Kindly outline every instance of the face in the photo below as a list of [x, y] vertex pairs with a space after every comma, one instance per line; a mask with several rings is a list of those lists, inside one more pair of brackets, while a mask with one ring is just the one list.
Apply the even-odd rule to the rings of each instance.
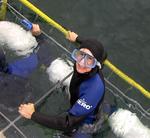
[[[88, 67], [85, 67], [84, 60], [83, 58], [78, 64], [76, 61], [76, 69], [78, 73], [83, 73], [81, 74], [85, 73], [90, 72], [92, 69]], [[79, 50], [90, 55], [91, 56], [93, 56], [90, 50], [86, 49], [87, 48], [83, 48]], [[88, 62], [90, 63], [92, 61], [89, 60]]]

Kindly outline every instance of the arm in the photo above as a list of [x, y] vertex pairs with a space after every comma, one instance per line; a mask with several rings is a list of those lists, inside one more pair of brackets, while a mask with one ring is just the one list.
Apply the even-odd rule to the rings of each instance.
[[[100, 93], [98, 90], [98, 93], [94, 92], [95, 86], [95, 84], [92, 89], [91, 86], [88, 85], [87, 92], [84, 88], [84, 92], [85, 92], [68, 112], [60, 116], [54, 116], [46, 115], [36, 112], [33, 104], [25, 104], [20, 106], [19, 109], [19, 113], [24, 117], [28, 119], [31, 119], [36, 122], [53, 129], [63, 130], [64, 131], [71, 130], [80, 124], [96, 107], [103, 95], [103, 92]], [[86, 107], [84, 103], [84, 105], [79, 101], [81, 99], [85, 99], [86, 104]], [[103, 87], [104, 86], [99, 86], [102, 87], [101, 89], [103, 89]], [[90, 109], [88, 105], [90, 105]], [[100, 88], [96, 89], [99, 90], [99, 89]], [[90, 88], [90, 90], [88, 89]], [[89, 90], [89, 93], [88, 91]]]
[[[17, 60], [13, 62], [8, 64], [7, 71], [8, 73], [23, 77], [26, 77], [30, 75], [36, 68], [39, 62], [38, 63], [38, 58], [36, 53], [33, 53], [28, 56]], [[38, 24], [32, 24], [32, 30], [30, 30], [32, 33], [36, 38], [38, 42], [38, 46], [41, 42], [42, 44], [44, 40], [43, 34], [42, 36], [41, 30]]]
[[35, 105], [30, 103], [28, 104], [20, 105], [19, 109], [19, 113], [24, 117], [28, 119], [31, 119], [36, 122], [40, 124], [50, 128], [53, 129], [61, 130], [67, 132], [71, 130], [76, 127], [76, 126], [80, 124], [80, 123], [84, 118], [84, 116], [79, 116], [81, 117], [74, 116], [68, 113], [65, 113], [61, 115], [57, 116], [53, 116], [47, 115], [40, 113], [36, 112], [34, 106]]
[[82, 38], [78, 36], [79, 35], [74, 32], [68, 31], [68, 35], [66, 37], [69, 41], [74, 42], [76, 42], [80, 44], [84, 41], [83, 40]]
[[[19, 113], [24, 117], [28, 119], [30, 119], [40, 124], [50, 128], [53, 129], [55, 129], [63, 131], [68, 132], [72, 130], [81, 124], [81, 123], [85, 118], [91, 111], [92, 110], [87, 110], [82, 106], [78, 104], [78, 101], [73, 107], [73, 108], [69, 110], [70, 111], [66, 113], [58, 116], [53, 116], [47, 115], [40, 113], [36, 112], [33, 104], [25, 104], [20, 106], [19, 109]], [[33, 108], [31, 112], [30, 108]], [[94, 109], [94, 106], [93, 107]]]
[[35, 24], [34, 23], [31, 31], [34, 36], [35, 36], [38, 43], [38, 45], [34, 50], [34, 54], [35, 52], [38, 58], [38, 63], [39, 65], [43, 65], [47, 67], [48, 66], [49, 66], [53, 58], [53, 54], [54, 54], [50, 47], [48, 46], [53, 47], [49, 44], [51, 44], [47, 37], [48, 36], [45, 36], [42, 32], [41, 34], [41, 30], [39, 26], [40, 25]]
[[32, 28], [31, 31], [32, 35], [37, 36], [39, 36], [41, 34], [41, 30], [39, 25], [37, 24], [32, 24]]
[[26, 77], [34, 71], [32, 70], [35, 70], [38, 64], [38, 62], [37, 55], [33, 53], [33, 54], [30, 55], [30, 56], [19, 59], [13, 62], [8, 64], [8, 73], [16, 75], [22, 77]]
[[36, 122], [40, 124], [48, 127], [52, 129], [55, 129], [67, 132], [68, 131], [70, 131], [77, 127], [82, 121], [83, 119], [84, 121], [84, 116], [74, 116], [68, 113], [67, 112], [61, 115], [57, 116], [44, 115], [44, 114], [36, 112], [35, 111], [32, 115], [31, 119]]
[[33, 36], [35, 36], [36, 39], [38, 43], [39, 46], [41, 42], [42, 43], [43, 42], [45, 38], [44, 35], [43, 35], [39, 25], [37, 24], [32, 24], [32, 29], [30, 30]]

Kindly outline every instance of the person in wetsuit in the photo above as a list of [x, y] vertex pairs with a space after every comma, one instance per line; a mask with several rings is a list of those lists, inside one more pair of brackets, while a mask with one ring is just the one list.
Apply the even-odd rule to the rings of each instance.
[[81, 138], [83, 137], [87, 138], [92, 136], [92, 135], [85, 132], [81, 132], [79, 128], [85, 125], [90, 125], [94, 123], [99, 107], [102, 103], [104, 98], [105, 92], [105, 85], [104, 78], [102, 72], [103, 63], [107, 56], [107, 55], [102, 44], [98, 41], [94, 39], [81, 39], [76, 33], [72, 32], [69, 31], [68, 34], [67, 39], [68, 39], [72, 42], [76, 42], [80, 44], [80, 48], [73, 51], [71, 56], [75, 61], [74, 67], [74, 71], [70, 84], [70, 89], [69, 87], [71, 97], [70, 100], [70, 108], [64, 114], [56, 116], [52, 116], [43, 114], [36, 111], [33, 103], [23, 104], [20, 105], [19, 109], [19, 113], [24, 117], [46, 126], [52, 129], [56, 129], [65, 132], [63, 133], [71, 137], [77, 138]]
[[[5, 53], [2, 47], [0, 47], [0, 91], [1, 89], [0, 96], [0, 108], [2, 112], [3, 107], [8, 108], [6, 109], [10, 108], [14, 110], [25, 100], [29, 97], [32, 99], [32, 97], [30, 97], [32, 94], [32, 87], [30, 84], [28, 79], [29, 77], [37, 67], [39, 64], [43, 64], [48, 65], [51, 63], [47, 63], [48, 59], [52, 57], [49, 56], [49, 52], [46, 47], [48, 46], [43, 43], [45, 40], [45, 39], [41, 33], [41, 32], [40, 28], [38, 24], [32, 24], [32, 29], [31, 31], [32, 33], [36, 38], [38, 42], [38, 50], [35, 51], [26, 57], [24, 57], [8, 63], [8, 62], [5, 56]], [[40, 45], [44, 44], [43, 45], [43, 46]], [[11, 98], [14, 97], [16, 98]]]

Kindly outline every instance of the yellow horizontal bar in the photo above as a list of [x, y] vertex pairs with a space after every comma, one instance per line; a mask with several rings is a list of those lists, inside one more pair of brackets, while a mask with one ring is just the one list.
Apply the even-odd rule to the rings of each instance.
[[150, 92], [149, 92], [146, 90], [140, 85], [128, 76], [125, 74], [111, 63], [110, 61], [106, 60], [105, 60], [104, 64], [107, 66], [115, 73], [120, 77], [131, 85], [136, 88], [141, 92], [148, 98], [150, 98]]
[[[137, 89], [144, 95], [148, 98], [150, 98], [150, 92], [144, 89], [141, 85], [137, 83], [128, 76], [125, 74], [111, 63], [110, 61], [106, 60], [105, 60], [104, 64], [107, 66], [121, 78], [131, 85]], [[66, 29], [65, 29], [60, 25], [53, 20], [37, 8], [27, 0], [18, 0], [21, 2], [25, 5], [30, 9], [40, 16], [41, 17], [51, 25], [60, 31], [66, 36], [68, 32]]]

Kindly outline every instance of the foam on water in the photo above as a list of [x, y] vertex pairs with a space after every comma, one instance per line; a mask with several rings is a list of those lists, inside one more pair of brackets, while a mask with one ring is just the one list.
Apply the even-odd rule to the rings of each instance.
[[111, 127], [113, 132], [119, 137], [122, 138], [150, 138], [150, 129], [146, 126], [143, 124], [142, 123], [136, 115], [136, 114], [129, 111], [130, 110], [119, 109], [110, 116], [109, 121]]
[[17, 55], [26, 55], [32, 53], [34, 48], [37, 46], [37, 42], [34, 36], [33, 37], [30, 31], [27, 31], [22, 28], [22, 27], [17, 24], [11, 22], [5, 21], [0, 21], [0, 41], [1, 45], [7, 45], [9, 49], [10, 49], [16, 52]]
[[[49, 80], [53, 82], [53, 83], [57, 83], [57, 82], [62, 80], [63, 79], [70, 73], [73, 71], [73, 67], [68, 65], [63, 59], [59, 58], [58, 58], [52, 62], [51, 65], [47, 68], [47, 72], [49, 76]], [[71, 75], [69, 78], [64, 81], [63, 85], [70, 87], [69, 86], [71, 78]], [[71, 63], [69, 64], [73, 64], [69, 61], [67, 61]]]

